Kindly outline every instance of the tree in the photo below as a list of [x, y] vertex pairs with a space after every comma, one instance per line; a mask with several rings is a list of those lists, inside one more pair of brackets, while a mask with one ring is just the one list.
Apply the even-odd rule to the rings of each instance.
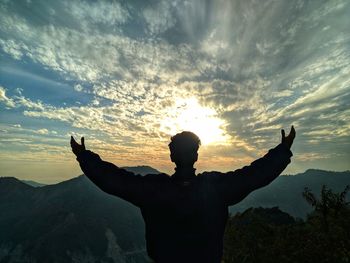
[[305, 188], [303, 192], [303, 196], [308, 203], [316, 210], [310, 216], [317, 216], [321, 215], [321, 219], [325, 230], [329, 232], [329, 217], [338, 217], [340, 213], [347, 210], [350, 202], [346, 202], [346, 195], [350, 189], [350, 187], [348, 184], [345, 188], [341, 193], [333, 193], [332, 190], [323, 185], [321, 192], [321, 198], [319, 199], [314, 195], [308, 187]]
[[312, 213], [308, 215], [306, 221], [294, 219], [277, 208], [251, 208], [240, 214], [240, 213], [230, 217], [227, 223], [224, 241], [224, 250], [223, 263], [233, 263], [237, 262], [250, 263], [260, 262], [269, 263], [279, 262], [290, 263], [312, 263], [316, 262], [321, 263], [350, 263], [350, 211], [349, 202], [346, 201], [346, 196], [350, 189], [349, 185], [341, 193], [335, 193], [335, 192], [323, 185], [319, 198], [306, 187], [302, 194], [305, 199], [314, 209]]

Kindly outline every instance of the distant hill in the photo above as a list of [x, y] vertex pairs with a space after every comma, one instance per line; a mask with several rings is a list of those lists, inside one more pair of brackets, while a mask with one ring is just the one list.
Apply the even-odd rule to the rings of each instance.
[[32, 187], [14, 178], [8, 177], [0, 178], [0, 262], [50, 262], [54, 263], [69, 262], [147, 262], [148, 258], [145, 250], [144, 231], [144, 226], [142, 218], [137, 208], [118, 198], [104, 193], [94, 186], [85, 176], [81, 176], [58, 184], [39, 187]]
[[20, 180], [23, 182], [31, 186], [36, 187], [41, 187], [47, 185], [45, 184], [40, 183], [30, 180]]
[[[144, 166], [130, 166], [120, 167], [136, 174], [144, 175], [151, 174], [160, 174], [161, 172], [149, 166], [148, 166], [142, 165]], [[48, 184], [43, 184], [35, 181], [29, 180], [20, 180], [24, 183], [31, 186], [36, 187], [41, 187], [46, 185]]]
[[[237, 213], [234, 217], [237, 225], [246, 225], [252, 223], [253, 221], [257, 221], [262, 222], [268, 224], [272, 224], [277, 226], [284, 225], [292, 224], [296, 222], [294, 218], [287, 213], [286, 213], [282, 211], [277, 207], [267, 208], [263, 208], [259, 207], [257, 208], [250, 208], [246, 210], [242, 213]], [[233, 219], [232, 216], [231, 219]]]
[[230, 207], [230, 213], [242, 212], [251, 207], [273, 207], [278, 206], [282, 211], [286, 212], [295, 217], [305, 218], [307, 214], [312, 210], [311, 206], [307, 204], [302, 195], [302, 193], [305, 187], [309, 187], [315, 194], [319, 194], [323, 185], [326, 185], [336, 192], [340, 192], [344, 189], [346, 185], [350, 185], [350, 171], [336, 172], [313, 169], [309, 169], [303, 173], [292, 175], [286, 175], [280, 176], [274, 181], [271, 184], [252, 193], [237, 205]]
[[160, 174], [161, 172], [149, 166], [130, 166], [132, 167], [127, 166], [125, 167], [121, 167], [127, 170], [136, 174], [144, 175], [151, 174]]

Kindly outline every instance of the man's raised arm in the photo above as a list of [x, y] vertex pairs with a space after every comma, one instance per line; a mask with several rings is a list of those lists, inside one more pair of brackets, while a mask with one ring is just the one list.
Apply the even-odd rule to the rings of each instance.
[[281, 131], [282, 135], [282, 142], [274, 148], [268, 151], [268, 153], [261, 158], [256, 160], [249, 165], [234, 171], [219, 175], [219, 188], [220, 194], [223, 198], [225, 203], [228, 205], [233, 205], [239, 202], [247, 196], [250, 192], [267, 185], [280, 175], [290, 162], [290, 159], [293, 154], [290, 149], [296, 134], [293, 125], [290, 134], [286, 137], [284, 130]]
[[81, 144], [78, 144], [71, 136], [71, 145], [73, 153], [75, 154], [82, 170], [87, 177], [104, 192], [117, 196], [138, 206], [144, 201], [145, 195], [145, 178], [140, 175], [136, 175], [124, 169], [118, 167], [111, 163], [102, 160], [97, 154], [85, 149], [84, 137], [81, 138]]

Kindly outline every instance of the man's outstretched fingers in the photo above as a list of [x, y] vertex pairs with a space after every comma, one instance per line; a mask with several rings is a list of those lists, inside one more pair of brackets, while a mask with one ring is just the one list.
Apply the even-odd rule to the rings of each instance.
[[85, 141], [83, 136], [81, 139], [81, 144], [85, 150], [85, 142], [83, 141]]
[[75, 138], [74, 140], [73, 136], [71, 136], [70, 144], [73, 145], [74, 145], [75, 142], [76, 144]]
[[281, 131], [282, 139], [286, 138], [285, 137], [285, 132], [283, 128]]
[[294, 126], [292, 124], [292, 131], [291, 129], [293, 136], [294, 138], [296, 133]]
[[295, 137], [295, 135], [296, 133], [293, 125], [292, 124], [290, 132], [288, 136], [292, 138], [293, 140]]

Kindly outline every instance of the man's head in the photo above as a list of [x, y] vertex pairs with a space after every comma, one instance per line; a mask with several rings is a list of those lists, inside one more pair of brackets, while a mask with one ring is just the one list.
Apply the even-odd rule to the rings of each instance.
[[175, 163], [177, 167], [192, 167], [195, 162], [196, 162], [198, 158], [198, 154], [197, 152], [201, 143], [199, 137], [193, 133], [188, 131], [184, 131], [171, 137], [171, 141], [169, 145], [171, 161]]

